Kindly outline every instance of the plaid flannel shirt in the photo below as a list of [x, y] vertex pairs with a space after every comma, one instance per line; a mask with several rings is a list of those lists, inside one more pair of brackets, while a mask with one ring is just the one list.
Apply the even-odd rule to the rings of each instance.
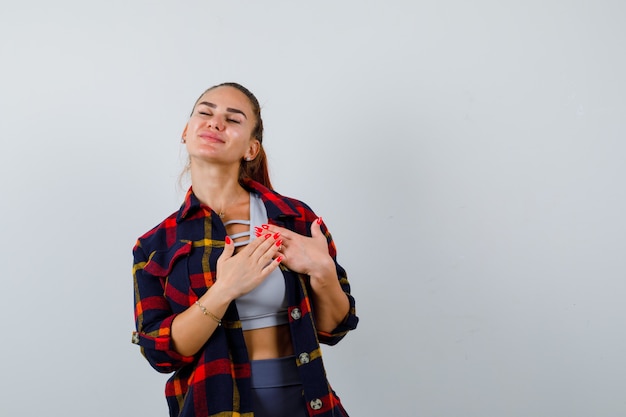
[[[192, 356], [183, 356], [174, 351], [171, 336], [171, 325], [176, 315], [187, 309], [209, 289], [215, 280], [217, 260], [223, 250], [226, 231], [221, 219], [208, 207], [200, 203], [190, 188], [179, 211], [171, 215], [160, 224], [139, 238], [133, 250], [134, 260], [133, 268], [136, 330], [133, 334], [133, 342], [141, 347], [142, 353], [156, 371], [167, 373], [175, 372], [166, 383], [166, 396], [171, 416], [222, 417], [232, 416], [253, 417], [249, 360], [235, 303], [231, 303], [224, 316], [222, 326], [218, 327], [200, 351]], [[336, 261], [336, 248], [327, 227], [322, 223], [322, 231], [326, 236], [330, 254], [335, 261], [340, 283], [350, 302], [350, 311], [345, 320], [330, 333], [317, 332], [313, 318], [315, 308], [309, 295], [311, 289], [307, 276], [290, 271], [281, 265], [285, 276], [289, 322], [296, 359], [303, 386], [303, 393], [309, 416], [328, 417], [348, 416], [328, 382], [321, 355], [320, 343], [334, 345], [357, 326], [358, 320], [345, 271]], [[249, 191], [259, 194], [266, 207], [269, 222], [310, 237], [310, 225], [318, 218], [307, 205], [297, 200], [284, 197], [254, 181], [247, 181], [244, 185]]]

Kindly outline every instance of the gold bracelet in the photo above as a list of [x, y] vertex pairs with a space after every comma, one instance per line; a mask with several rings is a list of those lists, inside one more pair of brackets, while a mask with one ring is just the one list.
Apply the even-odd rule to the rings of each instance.
[[220, 319], [212, 313], [207, 310], [204, 306], [199, 303], [199, 301], [195, 301], [195, 303], [201, 310], [203, 314], [210, 317], [217, 322], [218, 326], [221, 326], [222, 322], [222, 320]]

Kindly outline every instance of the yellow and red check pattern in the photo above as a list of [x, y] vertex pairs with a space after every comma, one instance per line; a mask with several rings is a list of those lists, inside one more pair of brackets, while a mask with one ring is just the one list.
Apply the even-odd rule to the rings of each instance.
[[[218, 327], [202, 349], [195, 356], [182, 356], [172, 348], [171, 325], [176, 316], [194, 304], [211, 286], [215, 280], [216, 262], [223, 250], [226, 231], [219, 217], [208, 207], [201, 204], [190, 189], [179, 211], [172, 214], [157, 226], [139, 238], [133, 250], [134, 261], [133, 265], [136, 330], [133, 334], [133, 342], [139, 345], [143, 354], [154, 369], [164, 373], [174, 373], [166, 384], [166, 395], [171, 417], [221, 417], [232, 416], [253, 417], [250, 365], [235, 303], [231, 304], [223, 318], [225, 325]], [[315, 309], [308, 294], [310, 290], [307, 277], [284, 269], [290, 326], [296, 356], [300, 355], [297, 362], [309, 415], [319, 417], [348, 416], [327, 380], [319, 343], [335, 345], [351, 330], [356, 328], [358, 321], [345, 270], [336, 263], [340, 284], [350, 300], [350, 314], [332, 333], [317, 332], [313, 319]], [[269, 222], [309, 236], [311, 224], [318, 218], [305, 203], [281, 195], [253, 181], [243, 184], [249, 191], [260, 195], [267, 209]], [[321, 224], [328, 241], [329, 252], [336, 262], [336, 248], [326, 226]]]

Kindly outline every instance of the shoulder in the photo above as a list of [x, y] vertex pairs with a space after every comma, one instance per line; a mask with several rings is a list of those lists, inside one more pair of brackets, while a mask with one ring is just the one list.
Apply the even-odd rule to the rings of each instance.
[[278, 193], [279, 192], [274, 191], [275, 198], [279, 199], [283, 202], [287, 204], [291, 207], [298, 211], [299, 214], [309, 214], [313, 213], [312, 208], [305, 202], [299, 199], [290, 196], [286, 196]]
[[171, 214], [158, 224], [145, 233], [140, 236], [137, 240], [134, 250], [141, 248], [146, 254], [156, 250], [164, 249], [173, 244], [176, 239], [177, 220], [179, 212], [178, 211]]
[[177, 244], [179, 234], [185, 236], [190, 235], [191, 231], [195, 230], [197, 225], [196, 222], [203, 219], [205, 215], [200, 202], [193, 193], [190, 187], [186, 194], [183, 202], [178, 211], [175, 211], [158, 224], [138, 238], [135, 249], [142, 248], [144, 253], [149, 253], [169, 248]]
[[289, 206], [289, 210], [283, 209], [280, 214], [269, 215], [277, 205], [276, 200], [270, 200], [265, 202], [268, 212], [268, 217], [274, 220], [276, 224], [280, 225], [305, 236], [310, 236], [311, 225], [318, 217], [308, 204], [298, 199], [274, 193], [275, 198], [279, 201], [283, 208]]
[[316, 218], [315, 214], [309, 205], [298, 199], [283, 195], [276, 191], [268, 188], [254, 181], [248, 181], [245, 185], [250, 191], [254, 192], [261, 198], [267, 209], [269, 218], [288, 217], [305, 221], [311, 221]]

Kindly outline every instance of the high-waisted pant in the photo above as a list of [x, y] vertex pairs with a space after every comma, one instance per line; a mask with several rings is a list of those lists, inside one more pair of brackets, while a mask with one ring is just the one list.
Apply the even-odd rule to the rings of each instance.
[[254, 417], [307, 417], [307, 413], [302, 391], [302, 384], [298, 373], [295, 356], [273, 359], [251, 361], [252, 384], [254, 405]]

